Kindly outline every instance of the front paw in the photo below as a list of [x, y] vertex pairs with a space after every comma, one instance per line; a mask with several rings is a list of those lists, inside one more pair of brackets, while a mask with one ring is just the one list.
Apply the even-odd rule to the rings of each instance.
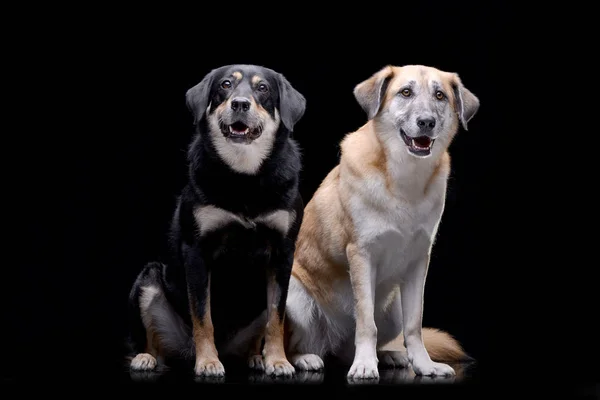
[[324, 369], [324, 363], [322, 359], [318, 355], [314, 354], [296, 354], [291, 357], [291, 360], [294, 366], [300, 370], [307, 371], [316, 371]]
[[248, 360], [248, 364], [251, 369], [260, 371], [264, 371], [265, 367], [263, 357], [262, 355], [251, 355]]
[[413, 359], [412, 368], [416, 375], [427, 376], [455, 376], [455, 372], [453, 368], [447, 364], [430, 361], [415, 362]]
[[274, 359], [266, 358], [264, 364], [265, 373], [268, 375], [282, 376], [289, 377], [293, 375], [295, 371], [294, 367], [291, 364], [286, 358], [276, 358]]
[[377, 366], [378, 362], [379, 361], [375, 358], [371, 359], [356, 359], [353, 363], [348, 373], [347, 377], [349, 380], [370, 379], [379, 379], [379, 374]]
[[195, 369], [195, 373], [197, 376], [212, 377], [223, 377], [225, 374], [224, 366], [218, 359], [212, 358], [204, 358], [196, 361]]
[[157, 366], [157, 361], [155, 357], [150, 354], [146, 353], [140, 353], [135, 356], [132, 360], [130, 366], [131, 370], [142, 371], [147, 371], [152, 370]]

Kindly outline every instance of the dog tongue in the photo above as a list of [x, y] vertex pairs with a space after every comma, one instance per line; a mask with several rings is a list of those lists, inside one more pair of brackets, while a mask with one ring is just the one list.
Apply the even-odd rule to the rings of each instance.
[[247, 127], [245, 124], [238, 122], [236, 122], [230, 126], [232, 133], [238, 134], [242, 134], [246, 132]]
[[431, 143], [431, 139], [427, 137], [423, 136], [422, 136], [414, 139], [415, 144], [416, 144], [420, 147], [424, 148], [429, 147], [430, 143]]

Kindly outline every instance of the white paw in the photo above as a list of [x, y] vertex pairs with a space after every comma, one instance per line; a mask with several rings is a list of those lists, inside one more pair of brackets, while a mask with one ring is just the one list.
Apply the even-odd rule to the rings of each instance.
[[249, 368], [257, 370], [264, 371], [265, 367], [263, 357], [262, 355], [253, 355], [249, 357], [248, 362]]
[[312, 354], [299, 354], [291, 357], [291, 361], [294, 366], [300, 370], [307, 371], [316, 371], [320, 370], [324, 368], [324, 363], [322, 359], [318, 355]]
[[407, 356], [404, 352], [396, 351], [379, 351], [378, 354], [379, 363], [384, 366], [394, 368], [407, 368], [410, 364]]
[[293, 375], [296, 369], [285, 359], [277, 359], [273, 360], [265, 359], [265, 372], [267, 375], [284, 376], [288, 377]]
[[427, 376], [455, 376], [455, 372], [453, 368], [447, 364], [430, 361], [420, 362], [415, 362], [413, 359], [412, 367], [416, 375]]
[[352, 380], [363, 379], [379, 379], [379, 375], [377, 366], [378, 360], [375, 358], [371, 359], [358, 359], [354, 361], [348, 373], [347, 378]]
[[225, 375], [224, 365], [217, 359], [203, 359], [196, 362], [195, 369], [195, 373], [197, 376], [214, 377], [221, 377]]
[[140, 353], [135, 356], [132, 360], [130, 365], [131, 369], [136, 370], [141, 370], [146, 371], [151, 370], [155, 368], [157, 364], [156, 358], [147, 353]]

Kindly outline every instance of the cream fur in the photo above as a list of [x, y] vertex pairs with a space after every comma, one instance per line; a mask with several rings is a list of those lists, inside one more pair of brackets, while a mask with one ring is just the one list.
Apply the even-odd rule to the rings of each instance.
[[[455, 85], [469, 101], [468, 107], [478, 106], [478, 99], [464, 88], [457, 75], [422, 66], [387, 67], [356, 87], [355, 96], [364, 103], [377, 102], [381, 95], [377, 89], [383, 79], [389, 79], [388, 91], [371, 119], [357, 131], [347, 135], [341, 143], [342, 153], [340, 163], [329, 173], [306, 207], [298, 240], [286, 311], [290, 335], [288, 349], [289, 357], [297, 369], [312, 370], [322, 368], [325, 354], [333, 354], [350, 363], [349, 379], [379, 378], [378, 363], [404, 367], [410, 364], [417, 375], [451, 375], [455, 373], [451, 366], [432, 360], [432, 355], [439, 360], [458, 360], [465, 355], [458, 343], [446, 332], [422, 329], [423, 296], [430, 255], [444, 209], [447, 181], [450, 170], [450, 159], [447, 149], [458, 128], [463, 107], [456, 104], [451, 88]], [[408, 152], [397, 127], [398, 115], [406, 118], [406, 111], [394, 91], [410, 80], [421, 86], [421, 107], [429, 107], [429, 102], [443, 111], [436, 140], [428, 157], [418, 157]], [[432, 82], [439, 82], [448, 94], [447, 108], [426, 97]], [[406, 350], [401, 344], [402, 338], [406, 344]], [[475, 114], [472, 107], [469, 118]]]

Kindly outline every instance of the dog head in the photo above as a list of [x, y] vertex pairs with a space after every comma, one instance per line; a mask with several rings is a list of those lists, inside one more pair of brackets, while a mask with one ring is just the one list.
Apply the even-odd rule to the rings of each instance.
[[271, 151], [277, 135], [285, 135], [293, 131], [295, 125], [304, 114], [306, 102], [302, 94], [295, 90], [283, 75], [270, 69], [254, 65], [228, 65], [213, 70], [203, 78], [201, 82], [186, 92], [186, 104], [193, 115], [195, 125], [206, 118], [209, 135], [219, 155], [230, 167], [239, 172], [255, 173]]
[[401, 67], [387, 66], [356, 86], [354, 90], [355, 98], [363, 109], [382, 131], [390, 133], [393, 139], [401, 139], [410, 155], [421, 158], [429, 157], [437, 146], [441, 148], [447, 147], [456, 133], [460, 122], [466, 131], [467, 124], [479, 109], [479, 99], [465, 87], [457, 74], [441, 71], [435, 68], [419, 65], [410, 65]]

